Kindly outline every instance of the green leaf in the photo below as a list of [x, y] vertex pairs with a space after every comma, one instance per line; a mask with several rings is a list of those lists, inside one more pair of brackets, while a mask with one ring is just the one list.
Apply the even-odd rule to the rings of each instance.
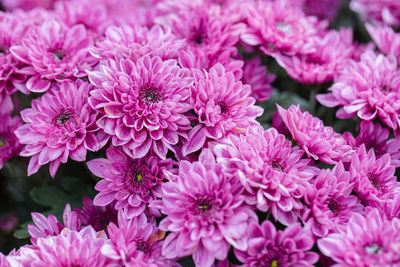
[[29, 224], [33, 224], [33, 221], [28, 221], [30, 222], [26, 222], [19, 225], [19, 229], [15, 230], [13, 234], [14, 237], [18, 239], [25, 239], [30, 238], [30, 234], [28, 233], [27, 226]]

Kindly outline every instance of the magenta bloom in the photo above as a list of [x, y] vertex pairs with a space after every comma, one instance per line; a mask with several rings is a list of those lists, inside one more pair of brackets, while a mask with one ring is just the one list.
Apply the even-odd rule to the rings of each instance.
[[73, 211], [72, 212], [69, 204], [67, 204], [64, 210], [63, 215], [63, 220], [64, 224], [58, 221], [56, 217], [52, 214], [49, 214], [47, 218], [40, 213], [35, 212], [31, 213], [34, 225], [30, 224], [27, 227], [28, 231], [31, 236], [31, 242], [36, 246], [38, 239], [42, 238], [46, 238], [49, 236], [55, 236], [60, 234], [63, 229], [67, 228], [71, 230], [79, 231], [81, 228], [81, 223], [79, 219], [77, 214]]
[[350, 132], [344, 132], [343, 137], [347, 140], [348, 144], [352, 146], [354, 150], [357, 150], [363, 143], [367, 150], [373, 149], [376, 156], [380, 157], [387, 153], [389, 153], [391, 157], [391, 164], [396, 167], [400, 167], [400, 138], [394, 138], [388, 139], [390, 134], [389, 129], [383, 127], [379, 124], [375, 124], [369, 121], [362, 121], [359, 125], [359, 134], [355, 139]]
[[400, 33], [396, 33], [391, 27], [387, 26], [374, 26], [370, 24], [366, 24], [365, 26], [369, 34], [380, 51], [381, 52], [387, 55], [393, 55], [400, 59]]
[[[139, 159], [132, 159], [128, 157], [122, 152], [115, 148], [107, 148], [107, 159], [100, 158], [91, 160], [87, 163], [89, 170], [95, 175], [102, 178], [96, 185], [95, 188], [99, 192], [94, 199], [94, 204], [98, 206], [106, 206], [115, 200], [115, 210], [123, 209], [129, 219], [143, 213], [146, 210], [147, 204], [156, 198], [161, 196], [160, 191], [160, 186], [164, 178], [163, 170], [168, 170], [173, 167], [173, 163], [171, 159], [164, 160], [160, 160], [155, 156], [150, 156]], [[149, 212], [155, 215], [160, 215], [158, 209], [150, 209]]]
[[171, 33], [171, 29], [168, 27], [163, 27], [159, 25], [156, 25], [149, 29], [147, 27], [143, 27], [136, 25], [134, 27], [124, 24], [118, 27], [114, 26], [108, 27], [105, 33], [105, 39], [97, 43], [92, 47], [90, 49], [91, 54], [98, 59], [129, 58], [135, 61], [142, 56], [149, 54], [160, 57], [164, 60], [169, 59], [174, 59], [178, 58], [178, 53], [184, 44], [184, 40], [181, 40]]
[[267, 54], [279, 53], [289, 55], [294, 55], [298, 53], [309, 53], [316, 50], [308, 40], [325, 32], [326, 23], [318, 21], [317, 17], [308, 17], [299, 9], [287, 4], [282, 1], [259, 1], [255, 3], [249, 3], [246, 9], [247, 13], [247, 18], [248, 28], [241, 36], [241, 40], [248, 45], [259, 46], [262, 51]]
[[[10, 114], [6, 114], [2, 115], [0, 110], [0, 165], [0, 169], [3, 167], [4, 163], [19, 153], [22, 148], [22, 146], [18, 140], [14, 133], [15, 130], [22, 125], [22, 121], [21, 121], [20, 117], [16, 117], [12, 118]], [[2, 104], [0, 108], [6, 108], [6, 106]]]
[[311, 166], [311, 160], [307, 159], [302, 159], [304, 152], [297, 147], [292, 148], [292, 143], [284, 138], [286, 136], [279, 134], [273, 127], [265, 131], [260, 127], [251, 127], [245, 135], [237, 136], [232, 135], [225, 141], [221, 144], [217, 144], [214, 149], [218, 162], [222, 163], [226, 169], [225, 171], [239, 178], [246, 191], [245, 194], [247, 203], [264, 212], [270, 211], [274, 218], [286, 226], [296, 222], [301, 211], [304, 207], [300, 199], [305, 195], [305, 187], [318, 171], [318, 169]]
[[108, 231], [110, 242], [104, 245], [101, 249], [102, 254], [111, 259], [117, 261], [124, 266], [135, 266], [136, 260], [139, 258], [142, 263], [146, 263], [151, 266], [179, 267], [180, 265], [173, 261], [166, 259], [161, 255], [163, 242], [162, 240], [165, 236], [165, 232], [159, 231], [155, 224], [148, 221], [145, 214], [142, 214], [129, 220], [122, 212], [119, 212], [118, 217], [118, 226], [113, 223], [108, 226]]
[[400, 112], [400, 73], [397, 60], [393, 57], [386, 57], [381, 54], [377, 55], [372, 51], [367, 51], [361, 57], [360, 63], [349, 59], [342, 72], [335, 79], [335, 83], [329, 89], [329, 94], [317, 95], [318, 101], [325, 106], [330, 107], [341, 106], [335, 115], [339, 118], [344, 119], [352, 117], [356, 115], [363, 120], [372, 120], [377, 117], [388, 126], [394, 130], [400, 128], [400, 120], [399, 116]]
[[300, 110], [299, 105], [296, 106], [292, 105], [287, 111], [278, 105], [277, 106], [279, 115], [290, 132], [294, 141], [296, 141], [304, 150], [308, 156], [328, 164], [335, 164], [339, 161], [347, 162], [350, 161], [353, 150], [342, 136], [334, 131], [332, 127], [326, 127], [320, 119], [311, 115], [308, 111], [303, 112]]
[[390, 201], [393, 199], [395, 192], [398, 192], [400, 187], [400, 183], [396, 181], [395, 171], [395, 167], [391, 164], [390, 155], [386, 154], [377, 159], [373, 150], [366, 151], [365, 145], [361, 145], [357, 152], [353, 156], [350, 167], [351, 178], [355, 183], [354, 191], [366, 206], [381, 202]]
[[243, 67], [243, 73], [242, 82], [245, 84], [250, 84], [252, 92], [251, 96], [255, 98], [257, 102], [261, 102], [268, 99], [273, 90], [271, 84], [275, 79], [277, 75], [273, 74], [267, 73], [267, 67], [262, 65], [259, 56], [250, 60], [245, 61], [245, 65]]
[[59, 84], [54, 84], [51, 91], [46, 93], [42, 97], [32, 100], [32, 107], [21, 111], [22, 118], [26, 123], [18, 128], [15, 133], [21, 143], [26, 145], [21, 153], [22, 156], [31, 157], [28, 168], [28, 176], [36, 173], [41, 166], [50, 163], [50, 175], [54, 177], [61, 163], [66, 163], [69, 157], [76, 161], [85, 161], [87, 150], [96, 151], [100, 149], [104, 144], [103, 139], [105, 133], [98, 133], [98, 128], [96, 122], [97, 113], [92, 110], [87, 101], [91, 85], [78, 79], [75, 83], [71, 82], [66, 82]]
[[301, 2], [301, 7], [305, 14], [313, 16], [317, 16], [319, 19], [323, 20], [327, 19], [331, 22], [334, 20], [341, 5], [342, 1], [340, 0], [301, 0], [303, 1], [293, 0], [296, 2]]
[[[8, 233], [12, 233], [15, 228], [19, 225], [19, 221], [17, 217], [15, 215], [11, 214], [10, 214], [8, 215], [7, 215], [0, 217], [0, 231], [7, 234]], [[1, 267], [2, 265], [0, 263], [0, 265]], [[1, 263], [1, 259], [0, 262]]]
[[338, 70], [342, 69], [348, 57], [349, 59], [355, 49], [352, 43], [353, 39], [351, 29], [342, 29], [338, 32], [333, 30], [322, 36], [317, 36], [312, 39], [312, 45], [315, 49], [314, 52], [307, 54], [301, 54], [289, 57], [278, 53], [273, 55], [279, 64], [286, 70], [290, 77], [299, 82], [308, 84], [325, 83], [331, 81]]
[[400, 242], [400, 235], [398, 234], [400, 230], [400, 221], [396, 218], [390, 221], [384, 217], [375, 209], [368, 209], [365, 216], [358, 214], [353, 214], [345, 229], [339, 233], [333, 233], [322, 239], [318, 240], [318, 247], [323, 254], [331, 258], [338, 263], [334, 266], [398, 266], [400, 263], [400, 255], [398, 250], [398, 246]]
[[237, 133], [244, 133], [249, 126], [259, 124], [254, 119], [261, 115], [263, 111], [260, 107], [254, 105], [255, 99], [251, 96], [251, 89], [249, 85], [243, 85], [242, 82], [236, 80], [232, 72], [226, 72], [224, 68], [221, 64], [217, 64], [208, 71], [193, 70], [194, 79], [194, 83], [190, 91], [190, 102], [196, 115], [198, 116], [198, 123], [189, 133], [189, 141], [182, 146], [183, 155], [186, 155], [201, 149], [205, 143], [207, 138], [217, 140], [225, 136], [230, 132]]
[[28, 10], [33, 9], [37, 7], [47, 8], [51, 8], [56, 1], [57, 0], [2, 0], [2, 4], [6, 10], [10, 10], [19, 9]]
[[107, 242], [106, 239], [99, 237], [97, 232], [92, 227], [87, 227], [79, 231], [65, 229], [58, 235], [45, 238], [38, 238], [36, 246], [28, 246], [22, 247], [17, 255], [7, 257], [12, 266], [30, 267], [31, 266], [85, 266], [83, 267], [95, 266], [104, 267], [112, 261], [101, 254], [101, 247]]
[[346, 226], [349, 219], [353, 213], [359, 213], [363, 212], [364, 208], [357, 197], [351, 194], [354, 187], [354, 182], [351, 181], [349, 172], [345, 170], [343, 165], [340, 161], [332, 170], [322, 170], [317, 177], [307, 192], [305, 199], [307, 208], [302, 218], [315, 236], [319, 237], [323, 237], [332, 232], [336, 232]]
[[92, 200], [87, 197], [83, 197], [83, 205], [82, 209], [74, 209], [74, 213], [76, 213], [79, 219], [84, 226], [88, 226], [89, 225], [93, 227], [97, 231], [106, 230], [108, 225], [112, 222], [117, 223], [117, 212], [112, 204], [105, 207], [98, 207], [94, 205]]
[[248, 240], [249, 248], [245, 251], [240, 251], [235, 248], [235, 254], [238, 259], [243, 262], [245, 267], [260, 266], [311, 266], [318, 261], [318, 254], [314, 252], [310, 252], [314, 244], [312, 237], [297, 223], [289, 226], [283, 231], [277, 231], [275, 227], [270, 221], [266, 220], [260, 226], [256, 223], [251, 224], [247, 230], [249, 241]]
[[350, 8], [354, 11], [359, 13], [364, 20], [370, 19], [376, 22], [382, 22], [389, 25], [394, 26], [400, 26], [400, 2], [396, 0], [352, 0], [350, 3]]
[[203, 149], [198, 162], [190, 163], [184, 160], [180, 160], [179, 175], [169, 175], [170, 182], [164, 183], [162, 187], [162, 197], [157, 204], [162, 208], [162, 212], [168, 216], [160, 222], [160, 230], [170, 231], [163, 245], [163, 255], [167, 258], [173, 259], [193, 254], [195, 265], [207, 267], [212, 265], [215, 259], [222, 260], [226, 259], [231, 244], [239, 250], [247, 250], [247, 240], [246, 231], [249, 223], [257, 221], [257, 217], [250, 207], [243, 205], [244, 198], [241, 194], [243, 188], [237, 179], [228, 176], [223, 172], [221, 164], [216, 162], [210, 150]]
[[184, 114], [191, 109], [188, 102], [189, 86], [192, 81], [185, 70], [180, 68], [174, 60], [162, 61], [161, 57], [151, 57], [146, 55], [133, 62], [124, 58], [119, 61], [110, 60], [100, 66], [101, 71], [94, 71], [89, 74], [89, 79], [97, 88], [91, 92], [89, 102], [92, 107], [101, 112], [102, 116], [96, 124], [112, 137], [112, 145], [121, 146], [128, 155], [134, 158], [142, 158], [151, 151], [165, 160], [168, 149], [173, 150], [172, 146], [177, 144], [181, 136], [186, 137], [190, 122]]
[[86, 76], [85, 70], [90, 70], [94, 62], [88, 52], [88, 48], [90, 41], [83, 25], [79, 25], [69, 28], [60, 22], [53, 20], [49, 20], [38, 26], [32, 27], [23, 38], [20, 45], [15, 45], [10, 48], [11, 53], [20, 61], [25, 64], [30, 66], [30, 68], [26, 68], [25, 72], [31, 76], [26, 83], [27, 89], [32, 92], [44, 92], [49, 89], [53, 80], [61, 81], [67, 78]]

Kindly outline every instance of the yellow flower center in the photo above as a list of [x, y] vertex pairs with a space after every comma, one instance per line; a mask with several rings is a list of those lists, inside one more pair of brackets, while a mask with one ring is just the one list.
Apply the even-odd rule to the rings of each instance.
[[278, 265], [278, 261], [277, 260], [273, 260], [271, 263], [271, 267], [277, 267]]

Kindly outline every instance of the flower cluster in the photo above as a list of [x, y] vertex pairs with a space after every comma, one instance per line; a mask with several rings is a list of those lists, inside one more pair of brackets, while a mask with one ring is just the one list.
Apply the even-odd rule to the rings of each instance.
[[[0, 54], [0, 182], [7, 195], [18, 194], [17, 204], [34, 202], [52, 208], [50, 212], [36, 213], [37, 205], [29, 205], [32, 221], [25, 224], [30, 243], [10, 252], [0, 252], [0, 266], [86, 266], [171, 267], [188, 266], [209, 267], [248, 266], [396, 266], [400, 264], [400, 185], [395, 170], [400, 166], [400, 32], [400, 7], [398, 1], [352, 0], [348, 7], [370, 21], [365, 24], [366, 31], [357, 31], [334, 24], [341, 1], [293, 0], [24, 0], [0, 2]], [[20, 216], [21, 210], [16, 208], [7, 214], [0, 208], [0, 234], [9, 234], [26, 215]], [[359, 40], [361, 32], [370, 34], [371, 41]], [[29, 183], [18, 179], [24, 172], [29, 176]], [[26, 194], [20, 193], [31, 183], [33, 188]], [[58, 189], [53, 192], [45, 191], [53, 186]]]

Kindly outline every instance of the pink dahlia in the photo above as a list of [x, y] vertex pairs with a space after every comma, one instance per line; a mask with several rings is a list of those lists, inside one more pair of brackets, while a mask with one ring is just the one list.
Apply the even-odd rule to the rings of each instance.
[[396, 218], [390, 221], [383, 217], [379, 213], [377, 209], [368, 209], [365, 215], [357, 214], [353, 214], [347, 225], [346, 229], [337, 233], [333, 233], [322, 239], [318, 240], [318, 247], [323, 254], [331, 258], [337, 263], [335, 266], [398, 266], [400, 263], [400, 255], [399, 251], [400, 237], [399, 233], [400, 229], [400, 220]]
[[109, 241], [102, 237], [91, 227], [87, 227], [79, 231], [67, 229], [62, 230], [60, 234], [55, 236], [50, 236], [46, 238], [38, 238], [36, 246], [25, 246], [20, 249], [18, 255], [10, 256], [7, 258], [12, 266], [28, 267], [33, 266], [79, 266], [86, 267], [97, 266], [99, 267], [108, 266], [112, 261], [101, 254], [101, 247]]
[[270, 221], [266, 220], [260, 225], [253, 223], [247, 228], [249, 248], [245, 251], [240, 251], [235, 248], [235, 254], [238, 259], [243, 262], [245, 267], [262, 266], [313, 266], [318, 260], [318, 254], [310, 251], [314, 244], [313, 238], [298, 223], [290, 225], [282, 231], [277, 231], [275, 227]]
[[139, 159], [132, 159], [128, 157], [122, 152], [115, 148], [107, 148], [107, 159], [100, 158], [91, 160], [87, 163], [89, 170], [95, 175], [102, 178], [96, 185], [95, 188], [99, 192], [94, 199], [94, 204], [98, 206], [106, 206], [115, 200], [115, 210], [123, 209], [129, 219], [142, 214], [145, 210], [154, 215], [160, 215], [157, 209], [146, 210], [147, 205], [153, 200], [161, 196], [160, 187], [164, 179], [164, 170], [170, 170], [173, 166], [172, 159], [162, 160], [155, 156], [149, 156]]
[[143, 213], [131, 219], [125, 217], [124, 213], [119, 212], [118, 217], [118, 226], [113, 223], [108, 226], [108, 231], [110, 242], [104, 245], [101, 249], [102, 254], [107, 257], [116, 261], [124, 266], [135, 266], [136, 260], [139, 258], [142, 263], [147, 263], [147, 266], [152, 266], [179, 267], [180, 265], [173, 261], [167, 259], [161, 255], [163, 242], [162, 240], [165, 236], [165, 232], [159, 230], [154, 223], [150, 222]]
[[400, 33], [396, 33], [391, 27], [387, 26], [374, 26], [370, 24], [366, 24], [365, 26], [369, 34], [380, 51], [381, 52], [387, 55], [393, 55], [400, 59]]
[[387, 153], [389, 153], [391, 157], [391, 164], [396, 167], [400, 167], [400, 137], [388, 139], [390, 134], [389, 129], [383, 127], [379, 124], [375, 124], [369, 121], [362, 121], [359, 125], [359, 134], [355, 139], [350, 132], [346, 132], [342, 135], [347, 141], [350, 146], [356, 151], [360, 146], [364, 144], [367, 150], [373, 149], [376, 156], [380, 157]]
[[236, 45], [239, 41], [240, 34], [244, 28], [244, 24], [240, 23], [234, 23], [230, 17], [223, 14], [220, 7], [204, 3], [197, 6], [189, 6], [185, 8], [181, 8], [176, 12], [171, 13], [167, 16], [159, 21], [161, 24], [170, 26], [173, 33], [180, 39], [185, 39], [184, 49], [189, 52], [193, 53], [196, 58], [200, 58], [209, 61], [221, 55], [227, 55], [228, 57], [237, 53]]
[[106, 230], [108, 225], [112, 222], [117, 223], [117, 212], [112, 204], [105, 207], [99, 207], [94, 205], [92, 200], [87, 197], [83, 197], [83, 205], [82, 209], [74, 209], [74, 213], [76, 213], [79, 219], [84, 226], [88, 226], [89, 225], [93, 227], [97, 231]]
[[350, 161], [353, 150], [342, 136], [334, 131], [332, 127], [324, 126], [323, 121], [316, 117], [313, 117], [310, 113], [301, 111], [299, 105], [295, 106], [291, 105], [287, 111], [278, 105], [277, 106], [279, 115], [290, 132], [294, 141], [296, 141], [300, 147], [301, 146], [308, 156], [328, 164], [335, 164], [340, 161], [346, 162]]
[[72, 211], [70, 206], [71, 205], [67, 204], [64, 210], [63, 215], [63, 220], [64, 224], [58, 221], [58, 220], [53, 214], [49, 214], [47, 218], [43, 215], [39, 213], [35, 212], [31, 213], [34, 224], [29, 224], [27, 227], [29, 233], [31, 237], [31, 242], [36, 246], [38, 238], [46, 238], [49, 236], [55, 236], [60, 234], [64, 228], [69, 228], [67, 229], [79, 231], [81, 228], [81, 223], [76, 213]]
[[220, 163], [224, 166], [225, 171], [239, 178], [245, 190], [245, 201], [250, 205], [264, 212], [270, 211], [274, 218], [286, 226], [296, 222], [301, 211], [304, 207], [301, 200], [305, 193], [305, 187], [319, 170], [312, 166], [311, 160], [307, 159], [302, 159], [304, 152], [297, 147], [292, 147], [292, 143], [284, 138], [286, 136], [279, 134], [273, 127], [265, 131], [259, 126], [250, 128], [245, 135], [237, 136], [231, 135], [221, 144], [217, 144], [214, 148], [217, 160]]
[[396, 0], [352, 0], [350, 3], [350, 8], [361, 15], [362, 19], [366, 20], [368, 19], [377, 22], [382, 22], [389, 25], [394, 26], [400, 26], [400, 2]]
[[306, 208], [302, 218], [315, 236], [319, 237], [323, 237], [332, 232], [336, 232], [341, 228], [345, 227], [349, 219], [353, 213], [359, 213], [363, 212], [364, 208], [357, 197], [351, 194], [354, 187], [354, 182], [351, 181], [349, 172], [345, 170], [344, 165], [340, 162], [331, 170], [322, 170], [313, 182], [311, 186], [307, 191], [305, 196]]
[[[4, 163], [19, 153], [22, 148], [22, 146], [18, 140], [18, 139], [14, 133], [15, 130], [22, 125], [21, 118], [17, 116], [12, 118], [10, 114], [6, 114], [2, 115], [0, 110], [0, 165], [0, 169], [3, 167]], [[6, 108], [5, 105], [0, 105], [0, 108]]]
[[300, 54], [293, 56], [286, 56], [278, 53], [273, 54], [279, 65], [283, 67], [292, 78], [299, 82], [308, 84], [325, 83], [331, 81], [338, 70], [342, 69], [345, 62], [352, 54], [355, 48], [352, 43], [353, 39], [351, 29], [342, 29], [339, 31], [332, 30], [323, 36], [316, 36], [311, 39], [312, 47], [315, 48], [314, 52], [306, 54]]
[[298, 53], [309, 53], [316, 50], [308, 40], [325, 32], [326, 23], [318, 21], [316, 17], [306, 16], [300, 9], [287, 4], [283, 1], [258, 1], [254, 3], [249, 3], [249, 7], [245, 9], [247, 13], [247, 20], [248, 26], [246, 31], [241, 34], [241, 40], [248, 45], [256, 46], [260, 46], [261, 50], [268, 55], [275, 53], [279, 53], [289, 55], [294, 55]]
[[273, 74], [267, 73], [267, 67], [262, 65], [261, 64], [260, 57], [256, 57], [252, 59], [245, 61], [243, 68], [243, 73], [242, 82], [245, 84], [250, 84], [252, 92], [251, 96], [255, 98], [257, 102], [261, 102], [267, 100], [270, 96], [273, 90], [271, 84], [275, 79], [277, 75]]
[[389, 154], [385, 154], [377, 159], [374, 152], [371, 148], [367, 153], [365, 145], [361, 145], [357, 151], [353, 156], [350, 167], [351, 178], [355, 183], [354, 190], [355, 192], [365, 205], [371, 205], [382, 202], [390, 201], [393, 199], [395, 192], [399, 192], [400, 188], [400, 183], [396, 181], [395, 168], [391, 163], [391, 158]]
[[75, 82], [65, 82], [60, 84], [56, 83], [52, 85], [52, 90], [48, 92], [39, 98], [32, 100], [31, 107], [20, 112], [23, 119], [26, 123], [18, 128], [15, 133], [21, 143], [26, 145], [21, 153], [22, 156], [31, 157], [28, 168], [28, 176], [36, 173], [41, 166], [50, 163], [50, 175], [54, 177], [61, 163], [66, 163], [69, 157], [76, 161], [84, 161], [86, 158], [87, 150], [92, 151], [98, 151], [104, 144], [103, 139], [105, 133], [99, 132], [96, 123], [97, 113], [91, 109], [88, 103], [89, 90], [92, 88], [90, 84], [79, 80]]
[[69, 28], [61, 22], [54, 20], [48, 20], [38, 26], [33, 26], [26, 34], [22, 40], [20, 45], [15, 45], [10, 48], [11, 53], [20, 61], [25, 64], [30, 66], [30, 68], [25, 68], [25, 72], [31, 76], [26, 83], [27, 89], [32, 92], [44, 92], [50, 88], [53, 80], [60, 82], [67, 78], [87, 76], [85, 70], [89, 70], [95, 61], [89, 56], [88, 48], [90, 41], [83, 25], [77, 25]]
[[184, 46], [184, 40], [179, 39], [171, 33], [171, 28], [156, 25], [151, 28], [144, 27], [137, 25], [131, 27], [131, 26], [124, 24], [120, 26], [112, 26], [108, 27], [105, 33], [105, 38], [94, 45], [90, 49], [91, 54], [95, 57], [101, 59], [123, 58], [127, 59], [129, 58], [135, 61], [142, 56], [148, 54], [161, 57], [163, 60], [170, 59], [177, 59], [179, 50]]
[[168, 216], [161, 221], [159, 226], [161, 230], [171, 232], [163, 243], [163, 254], [166, 258], [173, 259], [184, 256], [192, 255], [196, 266], [211, 266], [215, 259], [222, 260], [226, 259], [231, 245], [240, 250], [247, 250], [247, 236], [246, 232], [249, 222], [257, 222], [257, 217], [250, 207], [243, 204], [244, 198], [241, 193], [244, 189], [237, 179], [227, 176], [222, 169], [222, 164], [216, 163], [212, 152], [208, 149], [203, 149], [199, 157], [199, 161], [192, 163], [184, 160], [180, 161], [178, 175], [169, 174], [170, 181], [162, 185], [162, 199], [153, 205], [161, 207], [163, 213]]
[[343, 119], [352, 117], [356, 115], [363, 120], [372, 120], [378, 117], [381, 121], [394, 130], [400, 128], [400, 72], [397, 61], [393, 56], [386, 57], [381, 54], [377, 54], [372, 51], [367, 51], [362, 55], [359, 62], [349, 60], [342, 71], [338, 74], [332, 87], [329, 88], [329, 94], [317, 95], [317, 100], [325, 106], [330, 107], [340, 106], [341, 107], [336, 114], [337, 117]]
[[90, 72], [89, 79], [97, 88], [91, 91], [89, 102], [92, 107], [100, 112], [102, 116], [96, 123], [106, 133], [112, 136], [112, 145], [121, 146], [128, 155], [134, 158], [142, 158], [151, 151], [165, 160], [168, 149], [174, 150], [172, 146], [177, 144], [181, 137], [186, 137], [190, 122], [184, 114], [191, 109], [188, 102], [189, 94], [189, 86], [192, 80], [184, 69], [180, 68], [175, 60], [169, 60], [163, 61], [159, 56], [151, 57], [147, 55], [137, 59], [135, 63], [128, 59], [121, 59], [120, 61], [110, 60], [100, 65], [100, 71]]
[[249, 85], [243, 85], [242, 82], [236, 80], [232, 72], [227, 72], [221, 64], [217, 64], [208, 71], [193, 70], [194, 79], [194, 83], [191, 87], [190, 94], [190, 103], [198, 119], [197, 125], [193, 127], [189, 134], [188, 140], [182, 147], [183, 154], [186, 155], [201, 149], [207, 139], [211, 139], [218, 140], [230, 133], [244, 133], [249, 126], [259, 124], [254, 119], [262, 114], [263, 109], [254, 105], [255, 99], [251, 96], [251, 89]]

